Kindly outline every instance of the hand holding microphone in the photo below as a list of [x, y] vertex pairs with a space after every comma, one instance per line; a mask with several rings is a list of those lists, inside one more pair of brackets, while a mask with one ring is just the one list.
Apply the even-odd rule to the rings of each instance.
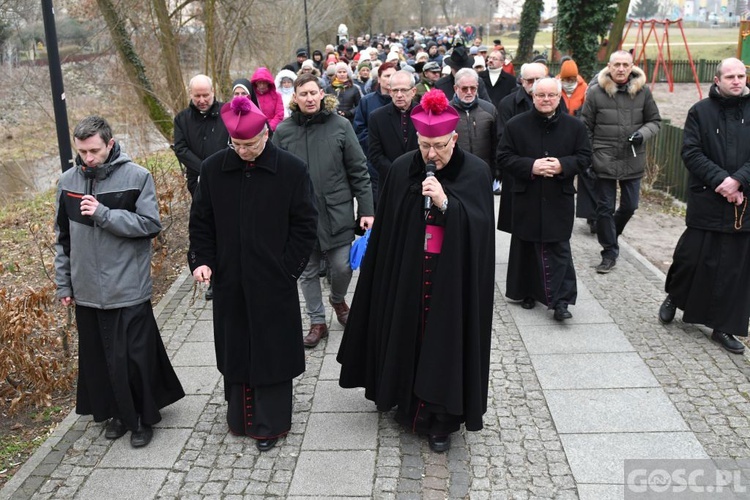
[[431, 161], [425, 164], [425, 182], [423, 182], [423, 194], [425, 197], [423, 207], [425, 211], [431, 209], [432, 199], [431, 195], [427, 194], [426, 190], [427, 186], [426, 181], [431, 178], [435, 177], [436, 168], [436, 164]]

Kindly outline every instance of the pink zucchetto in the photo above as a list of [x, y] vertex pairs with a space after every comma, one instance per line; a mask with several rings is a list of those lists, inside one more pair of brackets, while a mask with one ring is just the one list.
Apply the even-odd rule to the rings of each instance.
[[439, 137], [447, 135], [455, 131], [455, 128], [460, 118], [456, 110], [448, 104], [449, 102], [443, 91], [437, 89], [433, 89], [423, 95], [419, 105], [414, 108], [411, 113], [411, 117], [414, 125], [418, 133], [424, 137]]
[[263, 113], [247, 96], [235, 96], [232, 101], [223, 105], [221, 109], [221, 117], [231, 138], [241, 140], [248, 140], [257, 136], [262, 130], [267, 121], [267, 117]]

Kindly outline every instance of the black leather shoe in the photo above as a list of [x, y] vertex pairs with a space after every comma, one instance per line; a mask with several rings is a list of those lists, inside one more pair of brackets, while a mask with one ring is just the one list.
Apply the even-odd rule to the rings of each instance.
[[527, 309], [532, 309], [534, 308], [536, 303], [535, 299], [534, 299], [530, 297], [525, 297], [527, 298], [524, 298], [521, 304], [522, 308]]
[[600, 264], [596, 268], [596, 272], [600, 274], [606, 274], [610, 272], [616, 265], [616, 260], [608, 258], [603, 258]]
[[728, 351], [737, 354], [742, 354], [745, 349], [743, 343], [736, 339], [733, 335], [729, 334], [716, 330], [714, 330], [711, 336], [711, 339], [719, 344]]
[[670, 295], [668, 295], [662, 304], [659, 309], [658, 317], [661, 323], [666, 324], [670, 323], [674, 319], [676, 311], [676, 305], [674, 304]]
[[130, 440], [131, 442], [131, 446], [135, 448], [145, 447], [147, 445], [151, 442], [153, 435], [153, 430], [151, 426], [140, 422], [139, 423], [137, 430], [132, 432]]
[[558, 304], [554, 309], [554, 316], [553, 314], [554, 320], [561, 321], [572, 318], [572, 314], [569, 312], [567, 304]]
[[127, 428], [122, 421], [118, 418], [111, 418], [107, 423], [105, 429], [105, 439], [115, 440], [123, 436], [127, 432]]
[[431, 450], [437, 453], [441, 453], [445, 452], [449, 450], [451, 445], [451, 439], [450, 434], [446, 435], [429, 435], [428, 440], [429, 446]]
[[269, 439], [260, 439], [256, 440], [256, 446], [259, 451], [263, 452], [267, 451], [271, 449], [275, 446], [278, 441], [278, 438], [271, 438]]

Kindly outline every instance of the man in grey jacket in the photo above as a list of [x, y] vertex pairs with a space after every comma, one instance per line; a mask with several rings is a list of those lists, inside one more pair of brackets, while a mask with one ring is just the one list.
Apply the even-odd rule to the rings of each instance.
[[76, 166], [63, 173], [58, 184], [56, 226], [57, 241], [55, 263], [57, 296], [65, 307], [74, 304], [79, 337], [79, 367], [76, 409], [77, 414], [90, 415], [98, 422], [107, 420], [105, 435], [106, 439], [119, 439], [130, 429], [132, 447], [146, 446], [153, 436], [152, 426], [161, 420], [160, 409], [182, 398], [184, 393], [165, 351], [151, 305], [152, 284], [150, 272], [152, 250], [151, 241], [161, 230], [158, 206], [153, 178], [147, 170], [131, 161], [114, 140], [109, 124], [101, 117], [91, 116], [81, 121], [73, 132], [77, 151]]
[[[606, 68], [599, 72], [595, 82], [589, 88], [582, 112], [582, 117], [588, 129], [593, 151], [592, 166], [598, 178], [596, 182], [597, 216], [597, 233], [599, 242], [603, 248], [601, 252], [602, 260], [596, 269], [599, 274], [609, 273], [615, 266], [620, 251], [617, 239], [638, 207], [640, 183], [646, 165], [645, 142], [659, 132], [661, 120], [657, 106], [650, 91], [646, 85], [646, 75], [641, 69], [633, 65], [633, 58], [629, 52], [620, 50], [613, 53]], [[618, 182], [620, 187], [620, 203], [615, 212], [615, 206]]]
[[[315, 193], [318, 211], [318, 240], [306, 268], [300, 277], [300, 283], [311, 324], [310, 330], [304, 341], [305, 347], [315, 347], [321, 339], [328, 336], [319, 273], [321, 258], [326, 258], [331, 273], [331, 292], [329, 300], [341, 325], [346, 325], [349, 311], [345, 298], [352, 275], [348, 257], [357, 224], [363, 230], [370, 228], [374, 220], [373, 198], [365, 156], [349, 121], [336, 113], [336, 99], [332, 96], [326, 97], [317, 78], [311, 75], [302, 75], [295, 81], [291, 116], [279, 124], [272, 140], [274, 144], [302, 158], [308, 165]], [[358, 221], [355, 221], [353, 198], [357, 200]]]

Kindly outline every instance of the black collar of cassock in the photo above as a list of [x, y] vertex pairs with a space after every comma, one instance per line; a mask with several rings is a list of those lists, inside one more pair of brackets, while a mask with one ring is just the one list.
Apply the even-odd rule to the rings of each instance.
[[[265, 147], [261, 154], [253, 161], [255, 168], [262, 168], [273, 174], [277, 172], [277, 165], [278, 159], [277, 150], [269, 138], [266, 142]], [[224, 160], [221, 167], [222, 171], [226, 172], [243, 169], [247, 167], [249, 162], [242, 160], [236, 152], [230, 148], [226, 148]]]

